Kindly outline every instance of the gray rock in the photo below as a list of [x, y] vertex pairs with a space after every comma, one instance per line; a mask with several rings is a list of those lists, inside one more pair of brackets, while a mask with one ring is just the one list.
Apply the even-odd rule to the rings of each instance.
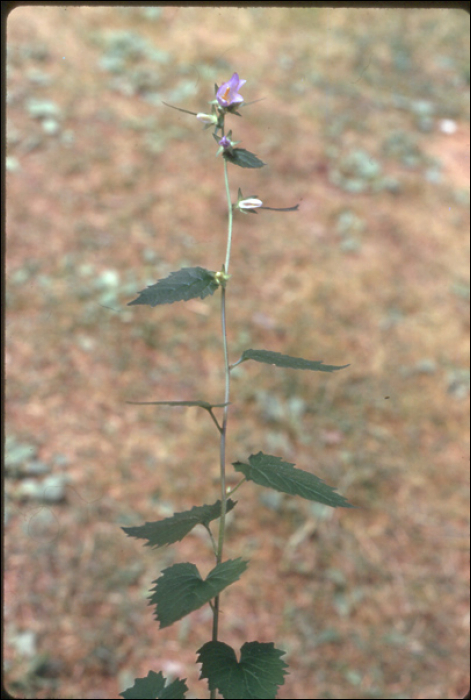
[[26, 476], [42, 476], [49, 473], [51, 470], [51, 466], [39, 460], [33, 460], [26, 463], [22, 469], [22, 473]]

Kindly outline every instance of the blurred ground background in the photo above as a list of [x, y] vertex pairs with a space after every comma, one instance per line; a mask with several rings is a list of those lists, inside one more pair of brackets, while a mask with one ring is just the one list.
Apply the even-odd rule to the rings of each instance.
[[332, 375], [279, 369], [247, 362], [233, 376], [228, 458], [231, 463], [259, 450], [279, 456], [333, 484], [358, 510], [334, 510], [245, 485], [229, 527], [226, 556], [251, 559], [247, 573], [223, 595], [221, 639], [238, 649], [245, 640], [274, 641], [291, 668], [279, 698], [455, 698], [466, 692], [469, 673], [469, 15], [457, 10], [34, 7], [17, 8], [8, 20], [6, 311], [6, 452], [4, 662], [7, 689], [18, 698], [112, 698], [150, 670], [187, 678], [193, 699], [209, 696], [194, 664], [196, 651], [210, 636], [210, 609], [201, 610], [160, 632], [146, 600], [152, 581], [172, 562], [194, 561], [205, 575], [213, 565], [204, 531], [197, 528], [178, 546], [153, 552], [119, 530], [218, 499], [218, 434], [202, 411], [129, 406], [125, 400], [222, 400], [223, 384], [218, 297], [158, 308], [125, 306], [141, 289], [183, 266], [221, 267], [225, 255], [226, 204], [216, 143], [194, 118], [162, 106], [162, 100], [195, 112], [207, 109], [215, 88], [237, 71], [247, 82], [241, 91], [246, 101], [265, 98], [231, 119], [234, 137], [268, 164], [261, 171], [229, 167], [232, 194], [259, 195], [268, 206], [300, 205], [298, 213], [236, 216], [228, 304], [230, 358], [234, 362], [247, 347], [262, 348], [351, 367]]

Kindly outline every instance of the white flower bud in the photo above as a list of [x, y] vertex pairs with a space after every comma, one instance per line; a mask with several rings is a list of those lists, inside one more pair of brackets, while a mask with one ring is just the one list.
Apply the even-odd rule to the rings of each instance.
[[198, 113], [196, 116], [197, 119], [203, 123], [208, 125], [217, 124], [218, 119], [216, 115], [211, 115], [203, 113]]
[[244, 199], [240, 201], [239, 201], [237, 205], [239, 209], [252, 209], [260, 207], [264, 204], [263, 203], [260, 199], [253, 197], [251, 198]]

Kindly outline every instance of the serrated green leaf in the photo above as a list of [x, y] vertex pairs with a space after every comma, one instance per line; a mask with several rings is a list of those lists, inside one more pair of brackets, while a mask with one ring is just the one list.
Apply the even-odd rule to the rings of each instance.
[[233, 148], [231, 152], [227, 151], [222, 155], [227, 161], [244, 168], [261, 168], [266, 164], [250, 152], [245, 149], [239, 148]]
[[296, 369], [320, 371], [325, 372], [330, 372], [346, 368], [349, 364], [341, 366], [324, 365], [322, 361], [312, 361], [301, 358], [284, 355], [280, 353], [271, 351], [250, 349], [244, 351], [239, 362], [242, 362], [251, 359], [258, 362], [274, 365], [279, 367]]
[[[221, 501], [219, 500], [212, 505], [194, 506], [191, 510], [179, 513], [176, 513], [172, 516], [159, 521], [147, 522], [142, 526], [121, 528], [128, 536], [147, 540], [145, 546], [157, 548], [180, 541], [198, 524], [208, 525], [212, 521], [220, 517], [221, 513]], [[226, 505], [226, 512], [232, 511], [236, 504], [234, 500], [228, 499]]]
[[284, 462], [281, 458], [260, 452], [249, 457], [248, 464], [240, 462], [233, 463], [235, 470], [244, 474], [246, 478], [260, 485], [265, 486], [290, 495], [297, 495], [309, 500], [319, 502], [334, 507], [343, 507], [350, 508], [355, 507], [347, 502], [345, 498], [336, 493], [334, 488], [330, 487], [318, 477], [308, 472], [295, 468], [293, 463]]
[[215, 292], [219, 285], [215, 278], [215, 273], [200, 267], [184, 268], [178, 271], [173, 272], [166, 278], [161, 280], [138, 293], [138, 298], [128, 303], [128, 305], [149, 305], [153, 307], [164, 304], [168, 304], [180, 301], [187, 301], [194, 298], [203, 298]]
[[191, 563], [176, 564], [164, 570], [161, 577], [154, 581], [155, 587], [150, 598], [150, 604], [156, 604], [155, 617], [160, 623], [160, 629], [169, 626], [193, 611], [201, 607], [238, 579], [249, 563], [239, 558], [234, 560], [229, 560], [217, 565], [203, 582], [196, 566]]
[[199, 649], [197, 662], [202, 664], [201, 678], [207, 678], [210, 691], [216, 689], [227, 699], [239, 699], [243, 700], [275, 698], [279, 686], [283, 685], [287, 664], [279, 658], [286, 653], [275, 648], [273, 643], [247, 642], [241, 647], [240, 662], [237, 661], [234, 650], [227, 644], [217, 641], [210, 641]]
[[165, 687], [166, 680], [161, 672], [157, 673], [150, 671], [146, 677], [135, 679], [134, 686], [119, 694], [126, 700], [184, 700], [185, 695], [188, 690], [185, 680], [177, 679]]
[[216, 404], [212, 404], [208, 402], [200, 400], [194, 401], [164, 401], [148, 402], [128, 401], [125, 403], [136, 405], [157, 405], [180, 406], [185, 406], [190, 407], [194, 406], [203, 408], [207, 410], [211, 410], [213, 408], [225, 407], [229, 403]]

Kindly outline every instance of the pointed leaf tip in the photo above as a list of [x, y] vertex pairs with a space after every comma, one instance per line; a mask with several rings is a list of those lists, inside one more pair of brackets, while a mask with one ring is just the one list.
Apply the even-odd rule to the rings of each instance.
[[260, 452], [250, 456], [247, 463], [237, 462], [233, 463], [235, 470], [242, 473], [246, 478], [260, 485], [291, 495], [297, 495], [309, 500], [318, 502], [333, 507], [355, 508], [344, 497], [336, 493], [335, 489], [327, 485], [323, 480], [311, 473], [294, 467], [294, 464], [283, 461], [281, 458]]

